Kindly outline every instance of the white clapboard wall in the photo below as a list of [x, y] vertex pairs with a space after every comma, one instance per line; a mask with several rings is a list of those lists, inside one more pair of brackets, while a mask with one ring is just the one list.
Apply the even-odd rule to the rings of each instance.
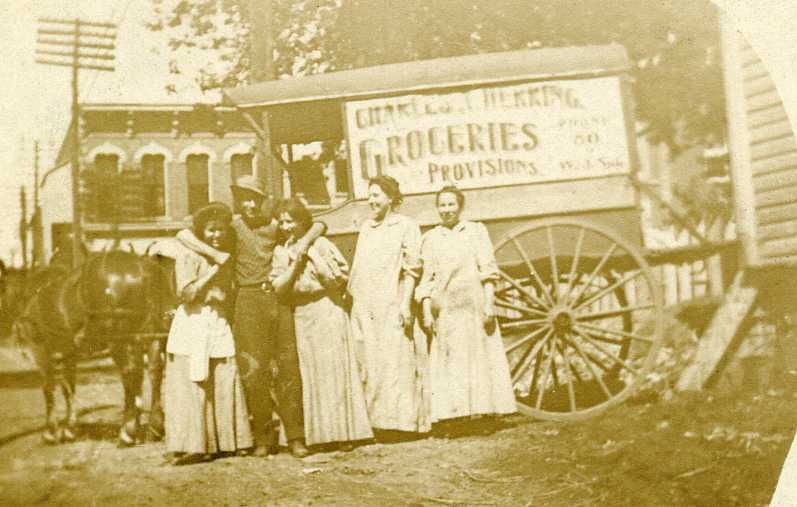
[[724, 32], [723, 44], [728, 115], [729, 145], [733, 186], [738, 229], [745, 253], [746, 266], [761, 267], [769, 265], [786, 265], [797, 266], [797, 143], [780, 95], [769, 73], [755, 51], [739, 32], [726, 25]]

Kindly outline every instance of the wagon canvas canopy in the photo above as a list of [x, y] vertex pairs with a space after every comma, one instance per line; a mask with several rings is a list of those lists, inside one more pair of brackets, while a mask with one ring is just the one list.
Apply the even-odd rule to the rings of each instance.
[[540, 80], [588, 77], [621, 73], [628, 70], [629, 62], [625, 49], [619, 45], [610, 45], [533, 49], [493, 53], [488, 53], [382, 65], [281, 80], [268, 81], [224, 90], [224, 102], [242, 109], [269, 108], [270, 112], [272, 143], [298, 143], [341, 136], [340, 103], [346, 100], [457, 88], [488, 86], [492, 84]]

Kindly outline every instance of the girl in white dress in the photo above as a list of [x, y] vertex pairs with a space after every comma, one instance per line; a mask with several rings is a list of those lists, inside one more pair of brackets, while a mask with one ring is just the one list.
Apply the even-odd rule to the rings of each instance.
[[[167, 450], [174, 455], [173, 464], [188, 464], [206, 460], [220, 452], [233, 452], [251, 448], [253, 442], [243, 390], [235, 358], [235, 350], [232, 332], [227, 319], [232, 280], [232, 263], [218, 264], [181, 243], [175, 256], [175, 277], [177, 294], [181, 301], [171, 326], [166, 347], [167, 361], [165, 372], [165, 417]], [[225, 204], [212, 203], [197, 211], [193, 218], [193, 227], [195, 235], [214, 248], [224, 250], [228, 240], [232, 214]]]

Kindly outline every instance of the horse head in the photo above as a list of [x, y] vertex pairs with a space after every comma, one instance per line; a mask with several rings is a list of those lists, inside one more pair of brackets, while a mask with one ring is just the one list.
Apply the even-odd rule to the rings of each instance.
[[119, 250], [112, 250], [89, 257], [81, 268], [78, 287], [79, 295], [86, 309], [88, 319], [94, 331], [113, 334], [135, 333], [140, 329], [147, 317], [150, 307], [151, 280], [145, 260], [132, 253]]

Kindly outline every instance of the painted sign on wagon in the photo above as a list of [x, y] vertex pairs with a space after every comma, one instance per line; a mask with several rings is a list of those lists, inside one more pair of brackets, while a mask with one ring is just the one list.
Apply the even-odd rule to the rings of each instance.
[[367, 178], [386, 173], [399, 181], [403, 193], [412, 194], [438, 191], [445, 183], [452, 183], [463, 189], [479, 188], [549, 181], [599, 177], [630, 172], [627, 135], [619, 80], [617, 76], [578, 80], [562, 80], [480, 88], [465, 92], [438, 94], [417, 94], [347, 102], [344, 107], [354, 196], [358, 198], [367, 197]]

